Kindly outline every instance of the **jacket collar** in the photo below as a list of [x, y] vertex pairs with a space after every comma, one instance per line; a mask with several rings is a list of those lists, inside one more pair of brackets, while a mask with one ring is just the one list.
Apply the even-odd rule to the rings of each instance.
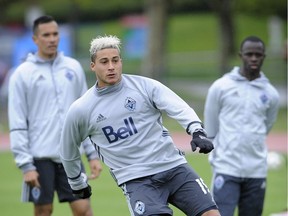
[[60, 59], [64, 56], [63, 52], [57, 52], [57, 54], [55, 58], [51, 60], [47, 60], [43, 59], [40, 57], [39, 57], [38, 53], [29, 53], [26, 60], [29, 61], [37, 63], [55, 63], [59, 62]]
[[112, 92], [116, 92], [121, 90], [124, 84], [123, 76], [122, 75], [120, 82], [117, 83], [111, 86], [107, 86], [102, 88], [98, 88], [97, 85], [98, 85], [98, 81], [96, 81], [95, 88], [96, 90], [96, 94], [100, 95], [99, 96], [111, 93]]
[[240, 67], [234, 67], [231, 72], [228, 73], [223, 76], [226, 76], [233, 80], [241, 82], [247, 82], [252, 85], [258, 87], [264, 87], [269, 81], [268, 79], [262, 71], [260, 73], [260, 77], [259, 77], [254, 80], [250, 81], [245, 77], [240, 74]]

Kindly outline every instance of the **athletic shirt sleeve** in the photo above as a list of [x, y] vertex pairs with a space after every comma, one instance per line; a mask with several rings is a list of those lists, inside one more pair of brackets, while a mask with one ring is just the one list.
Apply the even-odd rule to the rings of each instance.
[[84, 124], [82, 120], [83, 119], [82, 115], [86, 112], [77, 109], [77, 100], [75, 104], [74, 102], [69, 109], [65, 120], [64, 125], [61, 136], [60, 147], [60, 157], [68, 177], [68, 181], [72, 189], [78, 190], [87, 186], [87, 184], [80, 174], [81, 174], [81, 157], [80, 146], [81, 142], [87, 138], [82, 132], [87, 130], [86, 124]]
[[[87, 85], [85, 73], [80, 63], [74, 59], [72, 59], [74, 62], [74, 67], [76, 72], [77, 70], [78, 79], [79, 85], [78, 83], [79, 89], [79, 97], [83, 96], [86, 92], [88, 88]], [[82, 143], [83, 151], [85, 154], [88, 160], [89, 161], [95, 159], [99, 159], [94, 147], [88, 137]]]
[[[162, 111], [165, 111], [169, 117], [175, 119], [185, 130], [191, 134], [196, 130], [201, 128], [202, 129], [201, 125], [201, 121], [196, 113], [193, 108], [192, 108], [181, 98], [174, 92], [166, 86], [159, 82], [151, 79], [152, 85], [147, 82], [146, 88], [150, 97], [152, 102], [156, 108]], [[189, 124], [193, 122], [200, 122], [197, 124]], [[188, 125], [190, 127], [187, 129]]]
[[[27, 69], [21, 64], [12, 75], [9, 82], [8, 112], [9, 120], [11, 149], [14, 155], [15, 161], [17, 166], [23, 170], [23, 172], [30, 170], [34, 170], [36, 169], [33, 164], [33, 158], [29, 151], [28, 125], [28, 112], [26, 96], [27, 86], [24, 77], [22, 77], [20, 71]], [[30, 73], [26, 73], [26, 79], [29, 80]]]
[[268, 134], [272, 128], [273, 125], [276, 120], [279, 108], [279, 94], [276, 89], [272, 86], [270, 85], [268, 89], [270, 90], [270, 103], [269, 107], [267, 111], [267, 119], [265, 123], [266, 123], [267, 133]]
[[219, 90], [222, 88], [218, 88], [217, 83], [214, 82], [208, 90], [204, 107], [204, 123], [205, 129], [207, 133], [207, 137], [213, 139], [216, 135], [218, 133], [219, 127], [219, 120], [218, 118], [220, 110], [220, 99], [219, 101], [220, 94]]

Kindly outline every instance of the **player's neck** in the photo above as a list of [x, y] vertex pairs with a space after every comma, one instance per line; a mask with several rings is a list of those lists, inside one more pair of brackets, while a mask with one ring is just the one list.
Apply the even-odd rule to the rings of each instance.
[[242, 70], [240, 69], [239, 73], [250, 81], [254, 80], [260, 77], [260, 72], [258, 71], [250, 71]]

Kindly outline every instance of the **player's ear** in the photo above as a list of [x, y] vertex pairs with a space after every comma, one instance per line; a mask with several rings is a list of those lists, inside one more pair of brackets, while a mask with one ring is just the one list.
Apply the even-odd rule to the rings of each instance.
[[95, 65], [95, 63], [94, 62], [90, 62], [90, 67], [92, 71]]
[[242, 52], [240, 51], [238, 53], [238, 55], [241, 59], [242, 55]]
[[37, 44], [37, 36], [33, 34], [32, 39], [35, 44]]

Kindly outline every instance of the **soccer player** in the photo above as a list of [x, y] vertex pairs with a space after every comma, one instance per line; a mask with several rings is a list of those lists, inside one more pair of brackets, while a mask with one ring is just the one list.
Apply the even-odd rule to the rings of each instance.
[[111, 174], [126, 197], [131, 215], [156, 216], [165, 216], [174, 215], [169, 207], [169, 203], [177, 207], [189, 216], [216, 216], [220, 215], [208, 189], [203, 181], [188, 164], [183, 154], [174, 144], [167, 130], [162, 123], [162, 112], [167, 112], [170, 117], [176, 119], [193, 138], [191, 142], [193, 152], [199, 147], [201, 153], [209, 153], [213, 148], [212, 142], [207, 139], [201, 122], [194, 110], [178, 96], [168, 88], [156, 80], [140, 76], [122, 74], [122, 60], [120, 54], [120, 40], [115, 36], [100, 36], [92, 40], [90, 50], [91, 61], [90, 65], [97, 78], [96, 84], [85, 93], [82, 97], [72, 104], [67, 114], [62, 133], [60, 156], [69, 180], [68, 180], [75, 194], [83, 198], [91, 197], [91, 188], [81, 176], [81, 162], [79, 158], [79, 143], [89, 137], [92, 141], [102, 161], [110, 168]]
[[[56, 191], [60, 202], [69, 202], [74, 216], [89, 216], [93, 215], [89, 199], [80, 199], [74, 197], [71, 189], [68, 183], [67, 177], [59, 156], [61, 131], [66, 113], [71, 103], [85, 93], [87, 89], [85, 74], [79, 62], [57, 51], [59, 39], [59, 34], [58, 25], [52, 16], [42, 16], [34, 21], [33, 30], [33, 40], [39, 50], [34, 54], [30, 53], [27, 58], [15, 71], [12, 75], [9, 85], [9, 101], [8, 106], [11, 146], [17, 166], [22, 170], [24, 182], [22, 196], [22, 201], [29, 201], [34, 203], [34, 215], [48, 216], [52, 214], [53, 206], [54, 191]], [[83, 144], [84, 149], [89, 161], [91, 172], [90, 178], [96, 178], [102, 169], [100, 161], [94, 147], [86, 139]]]
[[205, 127], [208, 137], [212, 139], [215, 149], [208, 157], [213, 168], [213, 196], [222, 216], [229, 216], [234, 215], [235, 208], [238, 207], [239, 216], [245, 216], [249, 215], [258, 216], [262, 215], [263, 206], [266, 186], [267, 168], [267, 148], [265, 141], [267, 135], [276, 119], [279, 105], [279, 96], [276, 90], [270, 83], [268, 79], [261, 70], [261, 67], [265, 57], [265, 46], [263, 42], [260, 38], [253, 36], [249, 36], [242, 41], [240, 49], [239, 56], [242, 60], [242, 65], [239, 67], [234, 67], [233, 70], [214, 82], [210, 88], [207, 95], [204, 113]]

